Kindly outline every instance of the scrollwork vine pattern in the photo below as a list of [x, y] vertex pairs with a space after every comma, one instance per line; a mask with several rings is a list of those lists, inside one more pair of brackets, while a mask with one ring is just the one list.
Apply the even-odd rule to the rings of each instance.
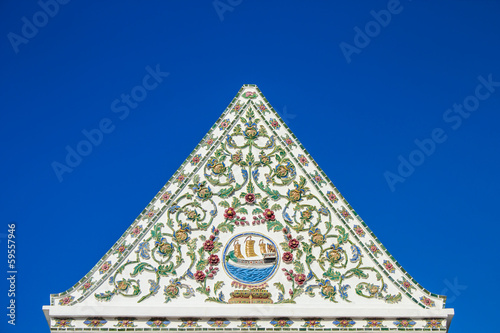
[[[344, 207], [336, 213], [329, 202], [337, 202], [338, 197], [329, 190], [326, 196], [315, 190], [327, 184], [318, 172], [304, 169], [312, 162], [306, 157], [292, 152], [297, 146], [289, 135], [278, 136], [274, 131], [281, 128], [281, 124], [262, 103], [256, 106], [251, 101], [256, 95], [246, 93], [247, 104], [236, 104], [232, 111], [239, 115], [233, 122], [224, 118], [218, 129], [226, 131], [222, 141], [206, 155], [194, 154], [189, 163], [196, 170], [190, 175], [181, 171], [182, 180], [176, 179], [179, 184], [186, 178], [190, 178], [189, 184], [175, 197], [171, 191], [165, 191], [160, 200], [169, 207], [128, 257], [128, 261], [117, 269], [109, 280], [111, 287], [94, 295], [99, 301], [109, 301], [116, 297], [136, 298], [139, 303], [163, 292], [164, 302], [169, 302], [201, 295], [208, 301], [222, 304], [251, 302], [274, 303], [296, 303], [302, 297], [315, 297], [330, 302], [351, 302], [354, 295], [369, 299], [379, 299], [391, 304], [401, 301], [401, 293], [391, 294], [380, 268], [365, 263], [363, 251], [343, 224], [339, 222], [338, 215], [348, 220], [353, 218]], [[275, 253], [268, 256], [279, 269], [263, 283], [256, 284], [231, 280], [226, 271], [226, 262], [240, 258], [226, 246], [230, 237], [247, 232], [265, 233], [275, 242], [267, 247]], [[211, 133], [202, 145], [210, 149], [215, 139]]]

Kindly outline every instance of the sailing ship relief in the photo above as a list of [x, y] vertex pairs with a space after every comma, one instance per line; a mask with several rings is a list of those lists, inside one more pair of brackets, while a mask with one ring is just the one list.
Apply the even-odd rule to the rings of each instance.
[[277, 268], [279, 256], [277, 252], [277, 248], [273, 241], [263, 235], [255, 233], [244, 233], [236, 236], [231, 239], [226, 246], [224, 252], [224, 267], [229, 276], [242, 283], [255, 284], [263, 282], [269, 279], [275, 272]]

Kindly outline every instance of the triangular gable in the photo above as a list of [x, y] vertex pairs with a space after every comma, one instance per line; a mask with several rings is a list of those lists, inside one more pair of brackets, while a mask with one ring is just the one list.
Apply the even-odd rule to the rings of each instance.
[[87, 275], [73, 287], [63, 293], [51, 295], [51, 305], [44, 308], [53, 331], [66, 327], [91, 328], [95, 331], [120, 327], [135, 327], [136, 331], [156, 327], [171, 330], [214, 328], [330, 328], [334, 329], [365, 328], [405, 328], [409, 330], [432, 328], [446, 330], [453, 315], [452, 309], [444, 309], [445, 297], [430, 293], [418, 284], [394, 259], [347, 202], [301, 144], [255, 85], [244, 85], [218, 120], [173, 176], [116, 243]]

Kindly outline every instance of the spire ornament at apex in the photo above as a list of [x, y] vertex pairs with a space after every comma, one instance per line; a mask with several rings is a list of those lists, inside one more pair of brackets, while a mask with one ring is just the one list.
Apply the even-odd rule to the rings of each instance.
[[306, 329], [348, 330], [356, 329], [376, 331], [404, 329], [410, 331], [430, 329], [447, 332], [454, 310], [445, 308], [445, 297], [429, 293], [408, 275], [382, 245], [322, 171], [255, 85], [244, 85], [219, 119], [173, 176], [112, 248], [86, 276], [70, 289], [62, 293], [51, 295], [51, 305], [43, 308], [52, 331], [67, 328], [90, 328], [94, 332], [116, 328], [133, 327], [136, 332], [156, 328], [170, 330], [221, 328], [236, 330], [263, 328], [289, 330]]

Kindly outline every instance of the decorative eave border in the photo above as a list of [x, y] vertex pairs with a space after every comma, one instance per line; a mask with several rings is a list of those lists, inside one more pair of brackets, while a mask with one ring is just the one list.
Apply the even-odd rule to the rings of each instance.
[[51, 332], [70, 331], [89, 331], [93, 332], [114, 331], [132, 331], [136, 332], [155, 331], [367, 331], [372, 332], [403, 331], [408, 332], [423, 331], [446, 332], [448, 324], [447, 319], [439, 318], [372, 318], [368, 317], [360, 318], [343, 317], [323, 318], [288, 318], [284, 317], [264, 319], [250, 318], [227, 318], [219, 317], [207, 319], [154, 317], [139, 319], [131, 317], [106, 318], [100, 317], [90, 317], [86, 318], [51, 318]]

